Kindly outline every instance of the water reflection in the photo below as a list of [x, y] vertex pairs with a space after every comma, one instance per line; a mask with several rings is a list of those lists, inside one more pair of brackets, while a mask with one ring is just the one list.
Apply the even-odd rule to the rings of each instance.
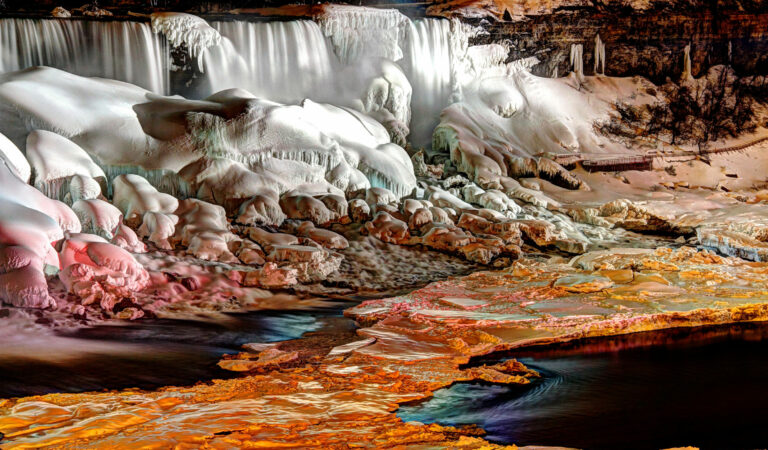
[[659, 448], [690, 445], [706, 448], [757, 448], [768, 442], [768, 429], [764, 425], [764, 413], [768, 395], [765, 384], [768, 379], [768, 324], [750, 324], [727, 327], [636, 334], [615, 338], [592, 340], [515, 352], [519, 360], [541, 372], [544, 378], [526, 387], [479, 384], [460, 384], [437, 392], [434, 398], [426, 402], [401, 408], [399, 415], [405, 420], [459, 424], [477, 423], [487, 430], [491, 441], [527, 445], [560, 445], [583, 448]]

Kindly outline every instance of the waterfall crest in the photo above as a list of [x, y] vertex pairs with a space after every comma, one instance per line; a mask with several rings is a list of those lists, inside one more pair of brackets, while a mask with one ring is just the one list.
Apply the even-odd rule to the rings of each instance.
[[168, 93], [168, 52], [164, 38], [153, 33], [148, 24], [128, 21], [112, 21], [108, 22], [81, 20], [0, 18], [0, 73], [14, 71], [41, 65], [57, 68], [79, 75], [101, 77], [128, 82], [158, 93]]

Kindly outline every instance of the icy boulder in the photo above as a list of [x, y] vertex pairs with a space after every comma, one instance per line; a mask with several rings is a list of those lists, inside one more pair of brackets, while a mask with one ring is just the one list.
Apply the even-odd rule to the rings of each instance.
[[[70, 200], [70, 187], [73, 177], [78, 177], [76, 184], [83, 188], [74, 190], [78, 196], [88, 198], [95, 198], [102, 192], [95, 192], [95, 185], [99, 185], [99, 181], [106, 183], [106, 176], [102, 170], [81, 147], [64, 137], [50, 131], [36, 130], [28, 135], [26, 145], [26, 153], [34, 174], [34, 186], [49, 197], [63, 201]], [[86, 180], [89, 179], [95, 180], [95, 184]]]
[[[190, 14], [171, 12], [160, 12], [158, 13], [153, 13], [151, 17], [152, 28], [155, 33], [160, 33], [164, 34], [173, 47], [178, 47], [183, 44], [186, 45], [192, 58], [200, 56], [207, 48], [219, 45], [221, 40], [221, 36], [218, 31], [210, 26], [206, 21], [199, 17]], [[203, 69], [201, 57], [197, 61]]]
[[180, 202], [175, 214], [180, 218], [176, 228], [175, 238], [180, 240], [181, 244], [187, 247], [189, 253], [200, 259], [227, 262], [239, 262], [235, 255], [230, 252], [229, 244], [237, 242], [241, 239], [229, 231], [229, 224], [224, 209], [220, 206], [215, 205], [195, 199], [188, 199]]
[[240, 205], [236, 222], [247, 225], [263, 225], [280, 226], [287, 217], [280, 208], [278, 196], [275, 192], [271, 190], [262, 195], [255, 195]]
[[148, 211], [144, 214], [142, 223], [138, 231], [139, 236], [144, 237], [161, 249], [168, 250], [173, 248], [169, 239], [175, 234], [175, 228], [179, 218], [174, 214], [166, 214], [152, 211]]
[[113, 180], [113, 201], [115, 206], [121, 210], [127, 223], [129, 224], [138, 225], [146, 212], [155, 212], [171, 214], [177, 209], [179, 203], [177, 199], [170, 195], [159, 192], [145, 179], [138, 175], [132, 175], [120, 175]]
[[114, 237], [122, 223], [123, 214], [119, 209], [105, 201], [98, 199], [90, 199], [86, 200], [79, 200], [72, 205], [72, 209], [77, 215], [81, 223], [83, 232], [98, 235], [105, 239], [110, 240]]
[[52, 244], [62, 239], [65, 232], [80, 232], [80, 224], [74, 213], [63, 203], [47, 198], [40, 192], [22, 181], [6, 161], [2, 160], [0, 164], [0, 245], [0, 297], [3, 301], [19, 307], [43, 308], [56, 305], [53, 298], [48, 294], [45, 272], [54, 273], [59, 267], [59, 262], [54, 248]]
[[82, 304], [86, 305], [98, 302], [103, 310], [111, 311], [122, 298], [131, 297], [133, 293], [144, 289], [149, 283], [149, 274], [128, 252], [96, 235], [75, 233], [69, 236], [63, 243], [59, 256], [61, 263], [61, 270], [59, 277], [69, 292], [81, 298]]

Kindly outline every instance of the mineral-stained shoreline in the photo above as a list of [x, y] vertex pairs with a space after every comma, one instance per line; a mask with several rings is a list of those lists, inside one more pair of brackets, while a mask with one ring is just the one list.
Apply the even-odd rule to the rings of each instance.
[[547, 261], [521, 260], [505, 271], [480, 272], [461, 278], [435, 283], [405, 296], [365, 302], [345, 312], [365, 326], [353, 334], [308, 333], [304, 338], [273, 345], [249, 345], [244, 353], [226, 356], [219, 365], [244, 373], [242, 378], [214, 381], [190, 387], [169, 387], [150, 392], [136, 390], [79, 394], [55, 394], [0, 401], [0, 432], [4, 433], [3, 449], [50, 447], [64, 448], [264, 448], [289, 447], [339, 448], [408, 446], [412, 447], [497, 448], [482, 439], [483, 431], [475, 427], [456, 428], [417, 423], [404, 423], [394, 414], [400, 403], [428, 397], [436, 390], [458, 381], [475, 380], [503, 383], [526, 383], [539, 375], [513, 360], [490, 366], [462, 368], [472, 357], [529, 345], [668, 328], [767, 320], [768, 316], [768, 263], [754, 263], [685, 247], [652, 250], [620, 249], [588, 253], [569, 261], [554, 258]]

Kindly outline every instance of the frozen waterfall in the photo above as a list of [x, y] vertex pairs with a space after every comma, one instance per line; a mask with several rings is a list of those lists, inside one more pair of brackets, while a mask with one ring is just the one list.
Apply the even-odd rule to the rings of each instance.
[[6, 18], [0, 20], [0, 73], [13, 71], [41, 65], [53, 67], [84, 76], [93, 76], [126, 81], [157, 93], [168, 93], [168, 53], [165, 39], [153, 33], [148, 23], [124, 21], [112, 21], [106, 22], [86, 20], [52, 19], [26, 19]]
[[158, 31], [171, 32], [175, 39], [153, 32], [149, 23], [125, 21], [100, 21], [65, 19], [0, 19], [0, 74], [40, 65], [58, 68], [74, 74], [126, 81], [157, 93], [176, 93], [169, 83], [170, 54], [168, 40], [179, 43], [187, 36], [199, 36], [202, 29], [211, 31], [217, 39], [208, 39], [194, 51], [205, 70], [194, 75], [200, 81], [185, 95], [202, 98], [229, 88], [245, 89], [256, 96], [284, 103], [298, 103], [305, 99], [352, 108], [374, 117], [386, 126], [402, 144], [407, 133], [414, 147], [428, 147], [442, 109], [461, 99], [461, 87], [476, 77], [476, 73], [490, 63], [502, 63], [509, 50], [500, 46], [469, 46], [469, 38], [478, 31], [457, 21], [428, 18], [413, 21], [395, 10], [333, 6], [312, 20], [263, 22], [231, 21], [207, 22], [194, 16], [181, 15], [177, 25], [162, 27], [156, 24], [170, 22], [166, 16], [154, 18]]
[[328, 95], [327, 89], [334, 84], [334, 74], [337, 69], [334, 55], [318, 25], [313, 21], [300, 20], [284, 22], [245, 22], [241, 21], [215, 22], [211, 24], [222, 36], [221, 44], [206, 51], [203, 56], [206, 72], [205, 77], [208, 93], [230, 88], [246, 89], [255, 95], [285, 102], [296, 102], [306, 98], [318, 99], [317, 95]]
[[[383, 26], [376, 20], [374, 29], [363, 32], [365, 25], [362, 18], [356, 18], [356, 28], [359, 32], [340, 37], [332, 34], [337, 28], [328, 17], [321, 19], [321, 25], [314, 21], [302, 20], [283, 22], [214, 22], [210, 24], [222, 34], [221, 44], [206, 51], [203, 56], [206, 72], [204, 76], [205, 95], [229, 88], [243, 88], [257, 95], [283, 102], [298, 102], [305, 98], [321, 102], [347, 103], [350, 107], [363, 94], [371, 79], [380, 74], [372, 73], [375, 59], [389, 59], [399, 65], [412, 87], [411, 141], [418, 146], [430, 146], [432, 131], [437, 124], [441, 110], [450, 104], [455, 87], [455, 61], [462, 58], [456, 50], [456, 37], [451, 37], [452, 22], [442, 19], [424, 19], [411, 22], [404, 16], [400, 16], [408, 27], [395, 38], [390, 31], [378, 44], [384, 47], [372, 52], [373, 41]], [[365, 42], [355, 42], [359, 36]]]

